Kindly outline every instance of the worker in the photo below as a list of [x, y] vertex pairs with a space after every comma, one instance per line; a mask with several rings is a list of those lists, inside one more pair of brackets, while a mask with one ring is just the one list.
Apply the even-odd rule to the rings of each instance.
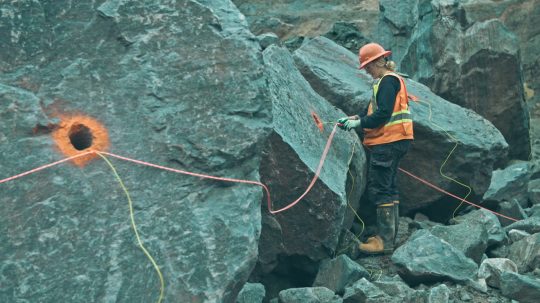
[[377, 234], [359, 245], [359, 250], [364, 253], [371, 254], [387, 254], [393, 252], [399, 223], [399, 195], [396, 176], [400, 161], [407, 152], [413, 139], [413, 124], [408, 105], [408, 97], [406, 88], [403, 78], [394, 71], [395, 63], [387, 58], [391, 53], [376, 43], [370, 43], [363, 46], [359, 52], [360, 69], [365, 69], [367, 73], [375, 79], [373, 87], [373, 94], [367, 110], [367, 114], [361, 117], [357, 115], [338, 119], [338, 126], [344, 130], [358, 129], [363, 131], [363, 143], [367, 148], [369, 157], [367, 189], [369, 200], [376, 205]]

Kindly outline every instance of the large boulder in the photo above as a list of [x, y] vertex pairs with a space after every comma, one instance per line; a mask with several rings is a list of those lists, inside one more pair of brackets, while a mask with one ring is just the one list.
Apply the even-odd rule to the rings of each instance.
[[479, 264], [486, 249], [488, 244], [488, 235], [485, 226], [472, 221], [466, 221], [457, 225], [441, 226], [435, 226], [430, 230], [432, 234], [446, 241], [456, 248], [461, 251], [467, 256]]
[[510, 146], [509, 157], [527, 160], [530, 154], [528, 107], [525, 102], [523, 80], [520, 66], [519, 39], [498, 19], [468, 23], [463, 19], [464, 14], [457, 3], [441, 0], [431, 1], [431, 7], [425, 5], [417, 9], [421, 17], [407, 45], [406, 53], [400, 63], [403, 71], [415, 76], [413, 78], [426, 85], [443, 98], [462, 106], [473, 110], [490, 121], [499, 129]]
[[[2, 178], [64, 158], [50, 133], [65, 134], [59, 142], [75, 153], [88, 150], [106, 137], [94, 123], [98, 120], [108, 132], [110, 152], [185, 170], [257, 181], [262, 148], [271, 130], [271, 109], [259, 46], [239, 11], [228, 0], [207, 1], [61, 1], [2, 2], [1, 12], [2, 36], [0, 87], [0, 146]], [[0, 202], [4, 210], [0, 220], [1, 302], [156, 302], [160, 294], [159, 277], [151, 262], [139, 248], [131, 225], [127, 198], [106, 163], [97, 157], [75, 165], [71, 162], [0, 185]], [[256, 263], [260, 230], [262, 190], [256, 186], [205, 180], [112, 160], [133, 201], [134, 219], [142, 242], [165, 278], [164, 302], [233, 302]], [[89, 116], [94, 120], [78, 117], [70, 135], [66, 120], [71, 113]]]
[[496, 245], [502, 243], [506, 238], [506, 232], [502, 227], [498, 218], [495, 214], [485, 209], [479, 209], [470, 212], [462, 216], [454, 218], [455, 221], [459, 223], [467, 222], [469, 224], [479, 224], [484, 226], [487, 232], [488, 236], [488, 247]]
[[496, 202], [511, 201], [517, 201], [524, 209], [528, 204], [528, 192], [523, 189], [528, 187], [530, 175], [530, 164], [527, 162], [517, 162], [503, 169], [494, 170], [490, 185], [488, 189], [484, 194], [483, 198], [484, 202], [488, 202], [492, 201]]
[[448, 280], [463, 282], [472, 281], [477, 272], [478, 266], [470, 259], [466, 257], [462, 252], [455, 248], [447, 242], [436, 237], [426, 230], [417, 230], [409, 239], [406, 243], [398, 248], [392, 256], [392, 260], [398, 268], [399, 273], [402, 278], [410, 284]]
[[[295, 67], [292, 56], [287, 49], [272, 45], [266, 49], [263, 53], [270, 93], [273, 105], [273, 131], [264, 147], [261, 168], [261, 179], [269, 188], [272, 193], [273, 210], [281, 209], [302, 195], [314, 177], [329, 136], [335, 124], [325, 124], [322, 132], [318, 129], [311, 113], [316, 113], [322, 122], [335, 121], [345, 113], [333, 107], [313, 90]], [[365, 186], [365, 155], [363, 150], [354, 147], [358, 139], [356, 135], [337, 129], [320, 176], [309, 193], [295, 206], [285, 211], [272, 215], [265, 210], [264, 216], [274, 216], [275, 220], [266, 220], [273, 228], [263, 229], [259, 249], [264, 256], [259, 267], [262, 271], [269, 272], [276, 266], [278, 258], [285, 259], [290, 256], [302, 256], [315, 262], [328, 258], [335, 251], [342, 227], [347, 228], [352, 225], [353, 215], [349, 209], [348, 203], [356, 207]]]
[[[489, 186], [494, 165], [506, 158], [507, 144], [499, 131], [489, 122], [473, 112], [446, 101], [432, 93], [427, 87], [411, 80], [406, 80], [409, 92], [419, 98], [421, 102], [410, 102], [415, 122], [415, 142], [400, 166], [450, 192], [467, 192], [466, 188], [448, 178], [453, 178], [472, 187], [477, 195], [482, 195]], [[305, 43], [294, 52], [295, 62], [304, 76], [319, 94], [349, 114], [357, 114], [367, 108], [371, 94], [372, 79], [363, 71], [358, 71], [357, 59], [355, 55], [324, 37], [317, 37]], [[403, 199], [402, 208], [405, 212], [427, 206], [438, 201], [446, 202], [444, 194], [433, 190], [412, 178], [403, 176], [398, 180]], [[444, 176], [439, 173], [439, 168], [457, 143], [459, 146], [443, 169]], [[446, 203], [445, 207], [451, 206], [455, 204]]]
[[540, 82], [536, 74], [537, 67], [540, 63], [540, 58], [537, 54], [537, 50], [540, 46], [540, 27], [538, 26], [538, 19], [540, 15], [540, 0], [512, 0], [498, 1], [494, 0], [486, 1], [479, 1], [469, 0], [467, 1], [460, 1], [460, 9], [467, 24], [485, 21], [495, 18], [499, 19], [509, 29], [518, 37], [520, 49], [520, 56], [527, 103], [536, 104], [540, 101], [540, 94], [537, 93], [540, 89]]

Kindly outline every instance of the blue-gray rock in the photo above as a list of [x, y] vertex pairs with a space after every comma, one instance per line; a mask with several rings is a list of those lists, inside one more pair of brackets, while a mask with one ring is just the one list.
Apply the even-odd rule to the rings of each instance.
[[522, 303], [537, 303], [540, 296], [540, 279], [530, 276], [522, 275], [517, 273], [509, 272], [503, 272], [501, 275], [501, 291], [503, 295], [514, 300], [516, 300]]
[[378, 23], [373, 32], [374, 40], [382, 45], [387, 49], [392, 50], [392, 60], [399, 64], [407, 53], [409, 44], [411, 43], [411, 38], [415, 31], [417, 23], [419, 22], [419, 2], [415, 0], [403, 0], [398, 2], [390, 0], [379, 0], [380, 13], [378, 17]]
[[475, 261], [476, 263], [480, 264], [481, 259], [487, 247], [488, 239], [488, 235], [485, 226], [472, 221], [466, 221], [457, 225], [439, 226], [435, 226], [430, 230], [432, 234], [446, 241], [456, 248], [464, 253], [468, 257]]
[[529, 218], [530, 217], [540, 217], [540, 204], [536, 204], [527, 210]]
[[480, 209], [469, 212], [465, 215], [454, 218], [457, 223], [467, 222], [480, 224], [484, 226], [488, 234], [488, 246], [492, 246], [498, 244], [502, 242], [506, 239], [506, 232], [502, 227], [498, 218], [495, 214], [485, 209]]
[[[403, 161], [401, 167], [449, 191], [453, 191], [457, 184], [441, 175], [436, 167], [440, 167], [448, 153], [459, 142], [459, 152], [452, 155], [452, 164], [444, 167], [445, 174], [473, 187], [476, 193], [481, 195], [488, 189], [491, 178], [491, 173], [496, 162], [505, 161], [508, 145], [499, 131], [490, 123], [472, 111], [455, 105], [435, 95], [425, 86], [411, 80], [406, 80], [408, 91], [419, 98], [421, 102], [409, 102], [415, 121], [415, 143]], [[363, 71], [358, 71], [357, 57], [346, 49], [323, 37], [317, 37], [305, 43], [294, 52], [295, 62], [301, 72], [319, 94], [349, 114], [359, 114], [366, 108], [372, 95], [371, 86], [373, 80]], [[431, 188], [418, 183], [415, 179], [404, 176], [399, 179], [402, 197], [402, 208], [404, 212], [424, 207], [445, 198], [444, 194], [435, 191]], [[422, 159], [422, 161], [416, 161], [412, 159]]]
[[358, 57], [346, 49], [327, 38], [323, 37], [316, 37], [303, 44], [300, 48], [294, 51], [294, 55], [295, 63], [299, 70], [315, 91], [335, 106], [341, 109], [348, 115], [353, 115], [361, 113], [366, 110], [370, 99], [372, 95], [370, 76], [364, 71], [358, 71]]
[[362, 278], [349, 287], [347, 287], [343, 296], [343, 303], [373, 303], [377, 302], [386, 303], [396, 303], [401, 301], [397, 298], [391, 297], [382, 291], [376, 286], [364, 278]]
[[531, 180], [528, 184], [528, 198], [529, 202], [533, 205], [540, 205], [540, 179], [535, 179], [537, 180]]
[[534, 71], [538, 63], [540, 63], [540, 58], [534, 55], [535, 51], [538, 47], [538, 31], [537, 27], [529, 25], [534, 23], [540, 15], [540, 7], [537, 0], [510, 0], [506, 1], [486, 1], [482, 2], [474, 1], [459, 1], [462, 13], [460, 15], [465, 19], [467, 24], [472, 24], [479, 21], [484, 21], [496, 18], [500, 20], [519, 38], [520, 54], [520, 59], [523, 71], [523, 79], [526, 89], [526, 93], [527, 103], [533, 104], [538, 102], [539, 98], [538, 94], [530, 93], [537, 91], [540, 87], [540, 82]]
[[425, 303], [425, 295], [423, 291], [416, 290], [409, 287], [399, 276], [400, 275], [396, 275], [392, 277], [382, 277], [372, 282], [376, 286], [382, 291], [388, 295], [394, 298], [399, 298], [400, 302], [421, 303]]
[[427, 297], [427, 303], [448, 303], [450, 298], [450, 290], [445, 284], [441, 284], [437, 286], [430, 289], [428, 294]]
[[297, 288], [284, 290], [279, 293], [279, 303], [342, 303], [343, 299], [336, 295], [330, 290], [324, 287], [314, 287], [312, 288]]
[[[57, 114], [85, 114], [101, 122], [109, 130], [110, 152], [184, 170], [252, 180], [258, 180], [262, 146], [270, 133], [272, 116], [260, 47], [239, 11], [229, 0], [203, 1], [69, 1], [59, 0], [1, 4], [0, 133], [1, 179], [66, 157], [57, 150], [50, 131], [64, 127]], [[156, 302], [160, 294], [160, 280], [151, 262], [139, 248], [130, 221], [128, 202], [109, 167], [99, 157], [81, 167], [67, 163], [0, 186], [0, 199], [3, 215], [0, 219], [1, 302]], [[135, 220], [141, 240], [164, 275], [164, 302], [233, 302], [256, 263], [263, 193], [257, 186], [203, 180], [111, 159], [131, 195]]]
[[[334, 108], [313, 90], [295, 67], [292, 56], [286, 49], [273, 45], [265, 50], [263, 54], [272, 104], [273, 118], [273, 131], [264, 147], [260, 171], [262, 180], [269, 188], [272, 193], [274, 211], [284, 207], [302, 195], [312, 180], [319, 164], [320, 159], [334, 124], [325, 124], [322, 132], [318, 129], [311, 112], [316, 113], [322, 121], [336, 121], [345, 114]], [[263, 229], [258, 251], [265, 252], [271, 251], [284, 257], [291, 256], [304, 256], [311, 261], [316, 262], [330, 257], [336, 248], [341, 229], [350, 227], [353, 219], [348, 203], [356, 207], [365, 186], [365, 155], [362, 149], [356, 148], [356, 153], [351, 157], [352, 148], [358, 140], [355, 134], [338, 130], [335, 135], [319, 178], [308, 195], [291, 209], [274, 215], [280, 227], [280, 237], [268, 236], [264, 233], [278, 231]], [[347, 191], [346, 186], [353, 175], [355, 182], [354, 190]], [[276, 246], [282, 246], [282, 250], [278, 252]], [[276, 259], [266, 255], [267, 260]], [[281, 238], [282, 242], [272, 241]]]
[[370, 28], [375, 25], [378, 12], [378, 3], [370, 1], [350, 2], [344, 2], [340, 0], [320, 1], [297, 1], [271, 2], [263, 0], [232, 0], [245, 15], [250, 25], [251, 32], [258, 34], [271, 31], [277, 34], [281, 39], [285, 40], [295, 36], [310, 37], [316, 36], [328, 32], [332, 25], [339, 21], [346, 20], [353, 21], [364, 28]]
[[477, 275], [479, 279], [485, 279], [487, 284], [488, 285], [495, 288], [500, 288], [501, 282], [501, 272], [518, 272], [517, 266], [512, 260], [505, 258], [488, 258], [481, 263], [479, 270]]
[[436, 222], [431, 221], [429, 217], [420, 212], [417, 212], [412, 220], [409, 219], [408, 226], [409, 228], [418, 229], [430, 229], [434, 227], [435, 226], [442, 226], [443, 224]]
[[334, 259], [326, 260], [322, 261], [318, 272], [312, 287], [324, 286], [339, 295], [343, 295], [345, 288], [354, 282], [362, 278], [368, 278], [370, 275], [364, 267], [350, 259], [347, 255], [340, 255]]
[[259, 283], [246, 283], [238, 295], [236, 302], [237, 303], [262, 303], [265, 296], [265, 289], [263, 285]]
[[512, 244], [509, 248], [508, 259], [514, 261], [518, 267], [520, 273], [532, 271], [536, 268], [540, 268], [540, 233], [536, 233], [525, 238], [519, 241]]
[[527, 216], [524, 210], [516, 199], [512, 199], [509, 201], [503, 201], [498, 203], [498, 212], [506, 217], [501, 216], [497, 216], [503, 227], [507, 226], [513, 223], [517, 220], [522, 220], [528, 217]]
[[524, 188], [527, 188], [530, 176], [530, 164], [527, 162], [519, 162], [502, 169], [494, 170], [490, 185], [488, 189], [484, 194], [483, 199], [485, 201], [494, 201], [498, 202], [509, 201], [516, 201], [523, 207], [527, 207], [528, 201], [528, 195]]
[[257, 38], [262, 49], [263, 50], [270, 46], [271, 45], [279, 45], [280, 43], [279, 37], [273, 33], [265, 33], [258, 36], [257, 37]]
[[428, 230], [417, 230], [409, 239], [406, 243], [398, 248], [392, 256], [392, 260], [398, 268], [399, 275], [409, 284], [416, 284], [426, 282], [449, 280], [460, 282], [464, 282], [473, 279], [478, 267], [472, 260], [468, 258], [460, 251], [447, 242], [433, 235]]
[[400, 63], [403, 72], [410, 74], [412, 78], [427, 85], [437, 94], [452, 102], [472, 110], [489, 120], [499, 129], [510, 146], [509, 154], [510, 158], [527, 160], [530, 154], [529, 133], [529, 119], [527, 106], [525, 102], [523, 83], [520, 66], [519, 42], [516, 36], [498, 18], [467, 24], [461, 16], [459, 2], [435, 0], [430, 2], [412, 2], [412, 6], [417, 6], [419, 20], [410, 38], [406, 43], [395, 42], [396, 46], [406, 53]]
[[507, 232], [513, 229], [526, 231], [530, 234], [539, 233], [540, 231], [540, 216], [532, 216], [526, 219], [520, 220], [509, 225], [504, 228]]
[[339, 21], [333, 24], [333, 27], [323, 36], [329, 39], [344, 47], [353, 53], [358, 54], [360, 48], [371, 41], [365, 36], [361, 31], [360, 33], [358, 26], [353, 22], [347, 22]]
[[531, 235], [525, 231], [513, 229], [508, 232], [508, 237], [510, 241], [510, 243], [513, 243], [522, 240], [522, 239], [527, 237]]

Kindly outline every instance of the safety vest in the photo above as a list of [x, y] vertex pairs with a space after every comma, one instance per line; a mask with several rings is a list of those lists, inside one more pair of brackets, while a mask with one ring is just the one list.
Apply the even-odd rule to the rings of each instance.
[[400, 76], [395, 73], [389, 72], [379, 79], [373, 87], [373, 96], [368, 108], [368, 115], [371, 115], [377, 108], [377, 95], [379, 84], [384, 77], [390, 75], [395, 76], [400, 82], [400, 89], [396, 97], [391, 118], [387, 123], [376, 129], [364, 129], [364, 144], [368, 146], [388, 143], [406, 139], [413, 139], [413, 123], [408, 104], [408, 95], [404, 81]]

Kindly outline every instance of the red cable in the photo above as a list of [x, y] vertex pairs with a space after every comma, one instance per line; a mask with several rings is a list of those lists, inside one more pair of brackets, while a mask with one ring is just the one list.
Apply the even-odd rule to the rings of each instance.
[[[256, 181], [219, 177], [176, 169], [150, 163], [106, 152], [90, 151], [86, 152], [70, 157], [45, 165], [36, 168], [26, 172], [0, 180], [0, 184], [43, 170], [79, 157], [94, 153], [100, 153], [126, 161], [142, 165], [182, 174], [203, 178], [229, 182], [249, 184], [261, 186], [266, 193], [267, 199], [267, 206], [268, 210], [272, 215], [289, 209], [301, 201], [313, 187], [319, 176], [323, 166], [337, 128], [337, 124], [336, 123], [328, 139], [313, 179], [303, 194], [294, 201], [284, 207], [277, 210], [272, 210], [272, 204], [270, 196], [270, 192], [266, 185], [260, 182]], [[478, 208], [481, 208], [491, 212], [501, 217], [517, 222], [518, 220], [493, 211], [456, 196], [401, 168], [399, 170], [427, 185], [443, 193], [455, 198], [463, 201]]]
[[419, 177], [418, 177], [411, 173], [401, 168], [399, 168], [399, 170], [410, 176], [415, 179], [435, 189], [452, 197], [467, 203], [478, 208], [484, 209], [493, 213], [501, 217], [517, 222], [518, 220], [504, 215], [491, 210], [481, 206], [468, 201], [448, 192], [438, 187]]
[[94, 151], [90, 151], [82, 153], [60, 160], [49, 164], [38, 167], [29, 171], [25, 172], [0, 180], [0, 184], [19, 178], [28, 175], [45, 169], [62, 163], [65, 162], [90, 154], [94, 154]]
[[319, 165], [311, 182], [303, 194], [294, 201], [282, 208], [277, 210], [272, 210], [272, 203], [270, 197], [270, 192], [267, 187], [267, 186], [258, 181], [254, 181], [230, 178], [219, 177], [203, 174], [190, 172], [171, 168], [125, 157], [106, 152], [100, 152], [100, 153], [126, 161], [132, 162], [138, 164], [152, 167], [177, 173], [203, 178], [217, 180], [221, 181], [243, 183], [261, 186], [265, 190], [267, 197], [267, 206], [268, 210], [272, 215], [289, 209], [298, 203], [311, 189], [317, 180], [326, 158], [334, 136], [337, 129], [337, 123], [333, 129], [328, 139], [324, 150], [320, 160]]
[[94, 153], [100, 153], [126, 161], [142, 165], [182, 174], [203, 178], [222, 181], [257, 185], [262, 187], [266, 193], [267, 199], [267, 206], [268, 210], [272, 215], [289, 209], [298, 203], [312, 188], [319, 176], [327, 155], [337, 128], [337, 123], [333, 129], [328, 139], [317, 169], [314, 177], [304, 193], [299, 198], [282, 208], [277, 210], [272, 210], [272, 204], [270, 196], [270, 192], [267, 187], [267, 186], [257, 181], [220, 177], [186, 171], [167, 167], [114, 154], [108, 152], [90, 151], [42, 166], [20, 174], [4, 179], [0, 180], [0, 184], [40, 171], [73, 159]]

